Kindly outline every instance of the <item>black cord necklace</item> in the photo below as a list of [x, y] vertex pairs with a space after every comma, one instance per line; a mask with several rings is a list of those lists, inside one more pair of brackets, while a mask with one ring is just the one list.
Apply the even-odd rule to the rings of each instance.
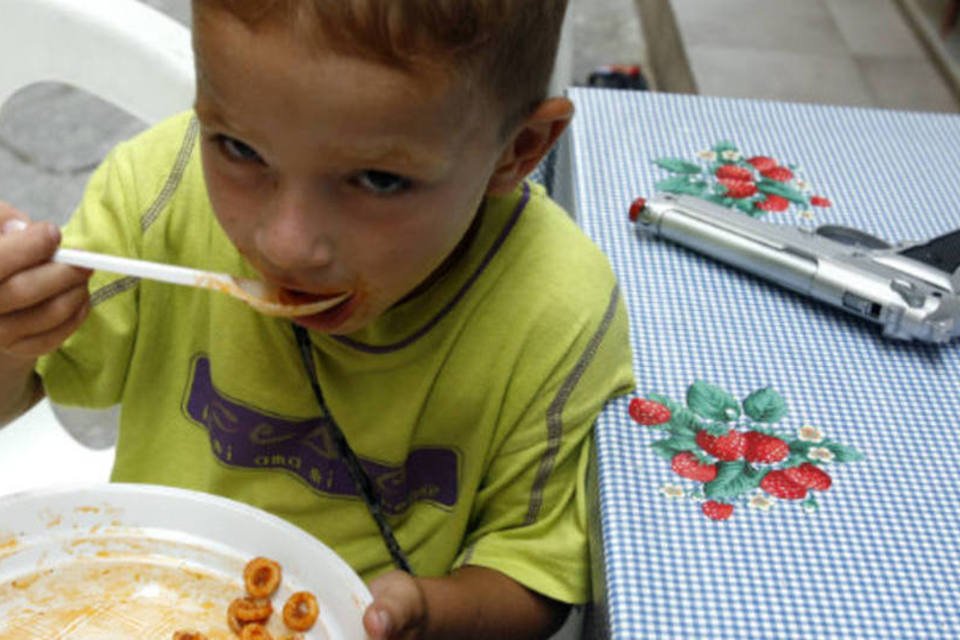
[[293, 330], [300, 350], [301, 358], [307, 373], [311, 387], [323, 416], [327, 421], [340, 457], [344, 462], [357, 489], [364, 500], [371, 515], [377, 525], [386, 547], [397, 567], [413, 575], [409, 562], [395, 537], [394, 533], [383, 512], [381, 497], [368, 476], [328, 407], [326, 403], [316, 374], [312, 345], [307, 330], [293, 323]]

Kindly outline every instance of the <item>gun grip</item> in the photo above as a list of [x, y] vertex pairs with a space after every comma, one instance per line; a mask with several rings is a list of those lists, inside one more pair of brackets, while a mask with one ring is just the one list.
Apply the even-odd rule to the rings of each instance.
[[960, 266], [960, 229], [933, 239], [923, 244], [911, 246], [899, 252], [900, 254], [951, 274]]

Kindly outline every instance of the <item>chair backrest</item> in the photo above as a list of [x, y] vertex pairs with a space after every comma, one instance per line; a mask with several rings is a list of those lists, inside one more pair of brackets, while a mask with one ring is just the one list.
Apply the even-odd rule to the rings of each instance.
[[0, 106], [18, 89], [40, 82], [60, 82], [81, 89], [115, 105], [148, 124], [189, 107], [193, 101], [194, 71], [189, 29], [167, 16], [136, 0], [3, 0], [0, 10]]

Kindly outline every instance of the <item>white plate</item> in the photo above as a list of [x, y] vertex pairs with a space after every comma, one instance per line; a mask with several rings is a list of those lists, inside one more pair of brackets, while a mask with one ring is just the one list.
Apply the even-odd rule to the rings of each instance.
[[170, 640], [175, 629], [195, 629], [207, 634], [211, 640], [232, 638], [226, 623], [226, 609], [233, 598], [243, 595], [242, 570], [248, 560], [261, 555], [279, 562], [283, 571], [281, 589], [273, 596], [274, 612], [268, 628], [282, 638], [282, 605], [293, 591], [307, 590], [316, 595], [321, 613], [316, 625], [302, 637], [308, 640], [363, 640], [362, 613], [373, 598], [356, 573], [329, 548], [298, 527], [253, 507], [208, 494], [151, 485], [101, 484], [86, 488], [46, 489], [0, 497], [0, 639], [9, 640], [22, 638]]

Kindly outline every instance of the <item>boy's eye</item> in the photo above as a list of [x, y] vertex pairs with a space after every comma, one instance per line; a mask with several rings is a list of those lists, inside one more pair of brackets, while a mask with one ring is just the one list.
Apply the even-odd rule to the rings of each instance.
[[247, 162], [253, 162], [264, 163], [258, 152], [245, 143], [232, 137], [221, 134], [217, 136], [216, 140], [224, 154], [229, 158], [236, 161]]
[[361, 172], [355, 176], [354, 181], [360, 187], [377, 195], [388, 195], [400, 192], [409, 188], [411, 184], [410, 180], [392, 173], [374, 170], [367, 170]]

